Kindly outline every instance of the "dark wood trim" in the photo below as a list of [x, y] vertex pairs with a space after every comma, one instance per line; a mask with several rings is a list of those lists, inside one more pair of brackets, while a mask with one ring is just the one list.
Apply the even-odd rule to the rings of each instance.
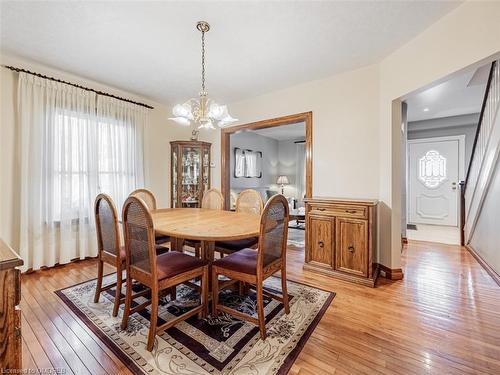
[[460, 208], [460, 240], [460, 245], [463, 246], [465, 245], [465, 213], [465, 181], [460, 181], [458, 185], [459, 185], [460, 191], [460, 202], [459, 200]]
[[464, 190], [466, 189], [472, 163], [474, 157], [478, 139], [480, 132], [484, 115], [484, 111], [486, 106], [487, 101], [492, 79], [496, 61], [493, 61], [491, 66], [487, 83], [481, 109], [478, 126], [477, 127], [475, 136], [472, 149], [471, 156], [468, 167], [465, 179], [465, 183]]
[[55, 78], [38, 73], [32, 72], [28, 70], [11, 66], [1, 65], [5, 68], [17, 72], [21, 72], [39, 77], [45, 79], [61, 83], [82, 89], [86, 91], [90, 91], [102, 96], [106, 96], [122, 101], [130, 103], [150, 109], [155, 109], [152, 106], [139, 102], [117, 96], [104, 92], [86, 87], [66, 81]]
[[489, 265], [473, 247], [469, 244], [468, 243], [465, 247], [477, 261], [485, 270], [500, 287], [500, 274], [499, 274], [491, 267]]
[[[385, 273], [385, 278], [391, 280], [401, 280], [405, 277], [401, 268], [392, 269], [388, 267], [378, 263], [378, 267], [380, 271], [384, 273]], [[379, 274], [382, 275], [381, 273]]]
[[224, 208], [229, 210], [230, 204], [230, 177], [231, 173], [230, 168], [230, 135], [235, 133], [244, 129], [260, 129], [290, 124], [304, 121], [306, 133], [305, 135], [306, 165], [306, 198], [312, 198], [312, 176], [313, 170], [312, 141], [313, 137], [312, 128], [312, 112], [305, 112], [296, 114], [270, 119], [224, 128], [221, 131], [221, 189], [224, 199]]

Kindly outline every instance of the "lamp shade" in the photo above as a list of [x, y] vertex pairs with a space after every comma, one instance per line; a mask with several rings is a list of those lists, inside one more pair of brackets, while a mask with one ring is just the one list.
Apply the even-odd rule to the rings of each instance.
[[286, 175], [280, 175], [277, 180], [277, 184], [282, 184], [280, 185], [289, 184], [289, 181]]

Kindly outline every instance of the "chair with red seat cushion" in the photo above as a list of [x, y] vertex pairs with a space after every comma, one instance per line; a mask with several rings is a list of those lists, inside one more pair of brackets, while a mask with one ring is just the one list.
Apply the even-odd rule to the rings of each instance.
[[[207, 313], [208, 293], [208, 262], [179, 252], [169, 252], [157, 256], [155, 245], [155, 237], [153, 223], [150, 212], [142, 200], [135, 197], [129, 197], [126, 201], [123, 208], [123, 223], [126, 253], [127, 277], [127, 285], [124, 311], [121, 328], [127, 329], [129, 315], [144, 309], [151, 304], [150, 326], [147, 344], [147, 350], [152, 352], [156, 334], [169, 328], [181, 321], [185, 320], [196, 314], [203, 318]], [[188, 284], [189, 280], [201, 277], [200, 305], [158, 327], [157, 323], [160, 293], [182, 283]], [[151, 300], [132, 308], [132, 280], [136, 280], [150, 289]]]
[[[264, 291], [263, 286], [264, 280], [276, 272], [281, 270], [282, 290], [282, 297], [266, 291], [265, 294], [283, 303], [286, 313], [289, 314], [289, 308], [286, 279], [286, 254], [289, 214], [288, 202], [283, 195], [276, 195], [267, 202], [261, 217], [259, 242], [258, 249], [243, 249], [215, 261], [212, 265], [212, 286], [213, 292], [212, 315], [217, 316], [219, 310], [259, 325], [261, 339], [266, 339], [266, 333], [263, 298]], [[219, 273], [229, 278], [251, 284], [255, 287], [257, 300], [257, 309], [258, 319], [251, 316], [218, 303], [219, 284], [218, 277]], [[224, 285], [230, 285], [226, 281]]]
[[[124, 246], [120, 246], [120, 236], [118, 228], [118, 222], [116, 209], [113, 201], [110, 196], [103, 194], [99, 194], [96, 198], [94, 208], [96, 226], [98, 254], [98, 272], [94, 303], [98, 303], [101, 292], [107, 290], [116, 286], [113, 311], [112, 315], [116, 317], [118, 313], [119, 305], [126, 300], [121, 298], [122, 278], [122, 272], [125, 268], [126, 252]], [[103, 277], [103, 268], [105, 262], [117, 268], [117, 281], [103, 287], [102, 285]], [[157, 254], [161, 254], [169, 250], [167, 247], [156, 245]], [[132, 297], [138, 297], [141, 294], [137, 294]]]
[[[263, 208], [263, 202], [260, 193], [252, 189], [248, 189], [241, 192], [240, 193], [237, 198], [235, 211], [249, 213], [257, 215], [261, 215]], [[215, 251], [219, 252], [222, 258], [225, 254], [230, 254], [241, 249], [257, 247], [258, 241], [258, 237], [252, 237], [239, 240], [225, 241], [217, 241], [215, 244]]]

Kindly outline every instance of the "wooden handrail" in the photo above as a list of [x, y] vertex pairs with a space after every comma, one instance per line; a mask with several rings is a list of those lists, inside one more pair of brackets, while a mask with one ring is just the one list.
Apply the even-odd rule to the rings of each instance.
[[491, 65], [487, 83], [481, 109], [478, 126], [477, 127], [470, 158], [469, 164], [467, 170], [465, 181], [463, 188], [464, 194], [467, 187], [471, 168], [472, 164], [475, 154], [477, 143], [481, 129], [482, 124], [484, 116], [484, 113], [488, 98], [492, 79], [496, 61], [493, 61]]

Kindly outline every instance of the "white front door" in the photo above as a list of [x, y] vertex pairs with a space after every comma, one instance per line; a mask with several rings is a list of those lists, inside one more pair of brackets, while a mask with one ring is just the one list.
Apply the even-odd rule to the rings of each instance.
[[463, 136], [454, 136], [408, 141], [409, 148], [408, 169], [409, 177], [408, 200], [409, 223], [433, 224], [438, 225], [458, 226], [459, 180], [463, 174]]

